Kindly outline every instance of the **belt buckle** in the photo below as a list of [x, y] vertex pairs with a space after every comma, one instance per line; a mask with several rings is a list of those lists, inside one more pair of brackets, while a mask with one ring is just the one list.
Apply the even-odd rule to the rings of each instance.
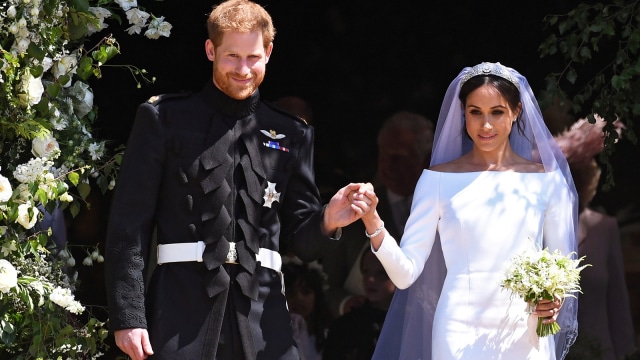
[[237, 264], [237, 259], [238, 259], [236, 247], [236, 243], [234, 242], [229, 242], [229, 250], [226, 258], [225, 263], [230, 264]]

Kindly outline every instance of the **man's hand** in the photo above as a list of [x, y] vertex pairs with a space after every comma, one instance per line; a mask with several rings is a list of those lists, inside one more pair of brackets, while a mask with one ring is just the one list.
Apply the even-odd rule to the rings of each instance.
[[124, 352], [131, 357], [132, 360], [142, 360], [153, 354], [153, 351], [149, 339], [148, 333], [146, 329], [135, 328], [133, 329], [128, 329], [118, 330], [114, 332], [116, 345]]
[[367, 190], [372, 190], [373, 186], [369, 183], [351, 183], [338, 191], [330, 200], [325, 210], [323, 222], [323, 231], [325, 235], [332, 235], [338, 228], [346, 226], [361, 218], [370, 208], [370, 200], [365, 197], [358, 197], [354, 199], [354, 195], [358, 193], [362, 194]]

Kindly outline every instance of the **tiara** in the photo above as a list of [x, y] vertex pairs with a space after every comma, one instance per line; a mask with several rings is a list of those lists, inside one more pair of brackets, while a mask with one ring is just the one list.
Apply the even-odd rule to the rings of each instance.
[[507, 80], [513, 84], [519, 91], [520, 89], [519, 82], [513, 74], [504, 66], [499, 63], [484, 62], [473, 67], [466, 73], [462, 76], [460, 86], [467, 82], [471, 78], [476, 76], [485, 75], [491, 75], [498, 76]]

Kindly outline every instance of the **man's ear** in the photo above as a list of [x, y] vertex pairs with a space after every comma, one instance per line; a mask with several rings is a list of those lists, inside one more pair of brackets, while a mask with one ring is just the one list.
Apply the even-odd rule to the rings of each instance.
[[266, 56], [265, 63], [268, 63], [269, 59], [273, 49], [273, 42], [271, 42], [268, 47], [267, 47], [265, 52]]
[[210, 61], [214, 61], [215, 57], [215, 47], [213, 43], [210, 39], [207, 39], [205, 42], [205, 50], [207, 57]]

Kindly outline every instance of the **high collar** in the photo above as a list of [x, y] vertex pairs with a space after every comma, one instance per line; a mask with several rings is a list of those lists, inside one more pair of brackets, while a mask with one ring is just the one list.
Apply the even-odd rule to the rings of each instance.
[[229, 116], [235, 119], [243, 118], [254, 112], [257, 108], [260, 99], [259, 92], [257, 89], [251, 96], [243, 100], [237, 100], [230, 97], [224, 93], [211, 81], [208, 81], [203, 90], [204, 100], [211, 106]]

